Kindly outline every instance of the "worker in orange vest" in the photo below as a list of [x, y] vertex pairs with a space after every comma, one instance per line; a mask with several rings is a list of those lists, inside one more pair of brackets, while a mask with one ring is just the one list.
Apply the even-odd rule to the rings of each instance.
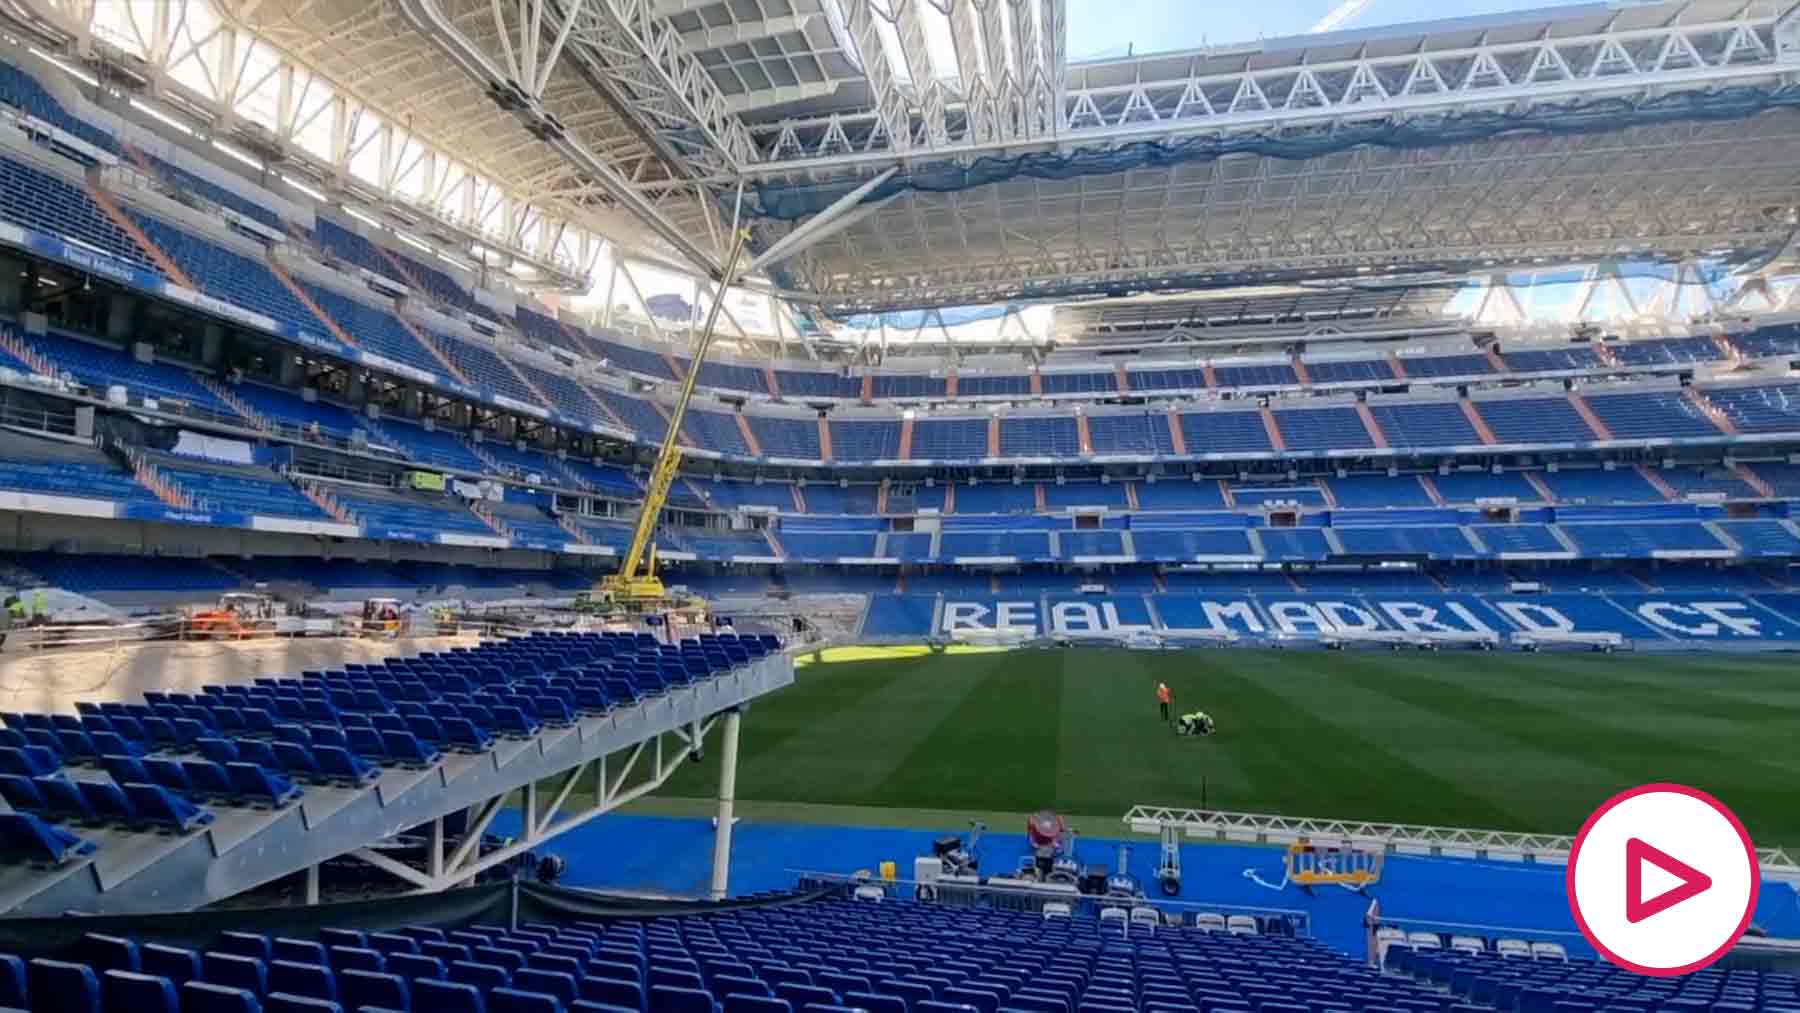
[[1172, 701], [1172, 692], [1166, 684], [1159, 681], [1156, 688], [1156, 692], [1161, 718], [1165, 722], [1170, 721], [1170, 709]]

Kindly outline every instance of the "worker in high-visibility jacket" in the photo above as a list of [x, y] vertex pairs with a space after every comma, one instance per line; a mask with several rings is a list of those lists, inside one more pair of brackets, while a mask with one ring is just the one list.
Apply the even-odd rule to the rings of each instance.
[[1166, 684], [1159, 681], [1156, 688], [1156, 694], [1161, 719], [1166, 723], [1170, 720], [1170, 710], [1172, 703], [1172, 692]]
[[32, 614], [34, 622], [39, 623], [49, 622], [49, 610], [46, 591], [42, 588], [34, 589], [32, 601]]

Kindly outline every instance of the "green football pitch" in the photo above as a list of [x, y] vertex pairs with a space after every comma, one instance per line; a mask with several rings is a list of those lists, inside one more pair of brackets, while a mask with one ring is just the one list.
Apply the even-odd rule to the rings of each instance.
[[[1595, 806], [1615, 792], [1648, 781], [1675, 781], [1710, 791], [1736, 810], [1760, 845], [1800, 844], [1800, 665], [1785, 657], [1210, 650], [1178, 653], [1094, 649], [1036, 650], [899, 657], [853, 648], [869, 658], [805, 665], [793, 686], [754, 704], [743, 723], [738, 792], [747, 812], [817, 821], [960, 827], [962, 817], [1025, 813], [1047, 806], [1071, 814], [1085, 830], [1111, 828], [1134, 802], [1239, 811], [1572, 834]], [[679, 771], [650, 808], [706, 812], [717, 789], [717, 736], [706, 758]], [[1209, 739], [1181, 739], [1159, 720], [1153, 692], [1159, 679], [1174, 689], [1176, 712], [1203, 708], [1216, 718], [1220, 732]]]

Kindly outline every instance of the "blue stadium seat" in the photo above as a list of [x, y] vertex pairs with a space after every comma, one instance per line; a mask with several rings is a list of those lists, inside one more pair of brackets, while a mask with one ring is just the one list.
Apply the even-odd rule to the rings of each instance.
[[413, 998], [418, 1009], [435, 1013], [486, 1013], [481, 992], [471, 985], [439, 980], [420, 980], [413, 983]]
[[91, 968], [85, 964], [40, 958], [30, 961], [28, 990], [34, 1009], [52, 1013], [102, 1013], [104, 1008], [99, 979]]
[[182, 1013], [260, 1013], [260, 995], [248, 989], [200, 981], [189, 981], [181, 987]]
[[182, 1013], [175, 985], [165, 978], [123, 970], [107, 970], [104, 975], [103, 985], [106, 1005], [111, 1010], [133, 1013]]

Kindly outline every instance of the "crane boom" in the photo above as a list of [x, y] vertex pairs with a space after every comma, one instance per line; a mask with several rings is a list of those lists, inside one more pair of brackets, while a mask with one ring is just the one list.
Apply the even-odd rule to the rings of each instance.
[[[663, 599], [664, 593], [662, 582], [655, 574], [654, 550], [651, 544], [659, 517], [678, 472], [681, 458], [680, 434], [682, 422], [696, 387], [699, 370], [710, 348], [727, 290], [735, 279], [735, 273], [750, 233], [745, 228], [735, 235], [713, 305], [691, 356], [690, 366], [668, 421], [667, 429], [649, 478], [633, 536], [618, 573], [602, 578], [599, 590], [614, 601], [631, 602]], [[648, 566], [641, 575], [638, 570], [648, 558]]]

